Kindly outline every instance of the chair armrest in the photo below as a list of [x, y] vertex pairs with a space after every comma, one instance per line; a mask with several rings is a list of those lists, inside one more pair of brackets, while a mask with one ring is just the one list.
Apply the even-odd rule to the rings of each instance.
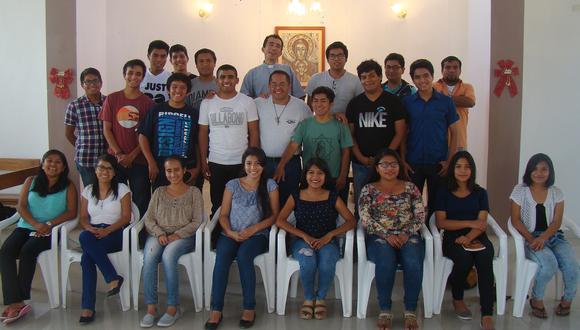
[[216, 211], [211, 220], [208, 221], [203, 230], [203, 237], [204, 253], [209, 253], [211, 250], [211, 239], [212, 233], [216, 226], [219, 219], [220, 214], [221, 210], [221, 207], [216, 210]]
[[20, 218], [20, 216], [18, 212], [15, 212], [12, 216], [8, 218], [1, 221], [0, 222], [0, 232], [10, 226], [16, 223]]
[[569, 229], [574, 233], [576, 237], [580, 238], [580, 227], [570, 218], [565, 215], [564, 214], [563, 221], [563, 225]]
[[498, 224], [492, 216], [488, 213], [487, 222], [490, 227], [491, 227], [495, 234], [498, 238], [500, 247], [499, 248], [498, 257], [507, 260], [507, 235], [503, 230]]
[[286, 238], [287, 232], [279, 227], [277, 235], [277, 247], [278, 261], [285, 260], [288, 258], [286, 251]]
[[345, 246], [344, 253], [344, 257], [347, 258], [352, 261], [353, 258], [354, 244], [355, 229], [350, 229], [346, 234]]
[[359, 223], [356, 231], [357, 249], [358, 261], [361, 262], [366, 262], [367, 260], [366, 250], [365, 233], [362, 223]]
[[267, 251], [276, 251], [276, 240], [278, 231], [278, 227], [276, 225], [272, 225], [270, 228], [269, 237], [269, 250]]
[[[434, 258], [435, 260], [439, 260], [443, 257], [442, 248], [442, 240], [440, 232], [436, 225], [435, 215], [433, 214], [430, 219], [429, 222], [429, 226], [430, 232], [433, 242], [433, 246]], [[423, 230], [422, 233], [423, 235]]]
[[514, 244], [516, 251], [516, 261], [519, 266], [524, 260], [525, 262], [525, 251], [524, 249], [525, 241], [523, 237], [518, 231], [512, 224], [511, 221], [511, 217], [510, 217], [507, 222], [508, 226], [508, 230], [512, 236], [514, 240]]
[[194, 235], [195, 237], [195, 252], [201, 252], [203, 247], [203, 239], [205, 228], [209, 220], [206, 215], [205, 212], [202, 212], [202, 222], [198, 228], [197, 229]]
[[61, 250], [64, 251], [68, 249], [68, 233], [74, 229], [78, 225], [79, 221], [78, 217], [72, 220], [64, 222], [52, 228], [52, 233], [51, 244], [55, 244], [54, 240], [58, 238], [58, 231], [60, 231], [60, 238]]
[[139, 234], [142, 229], [143, 229], [144, 225], [144, 219], [140, 219], [140, 220], [134, 223], [130, 228], [130, 236], [131, 252], [135, 252], [139, 250]]

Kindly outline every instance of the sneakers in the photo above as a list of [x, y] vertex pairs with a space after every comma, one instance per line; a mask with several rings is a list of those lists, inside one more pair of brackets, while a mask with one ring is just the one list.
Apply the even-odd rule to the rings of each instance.
[[7, 325], [18, 320], [19, 319], [23, 317], [32, 310], [31, 306], [26, 304], [26, 305], [19, 309], [17, 314], [12, 316], [7, 315], [2, 321], [5, 325]]
[[140, 323], [140, 326], [143, 328], [149, 328], [153, 326], [155, 321], [156, 315], [151, 314], [147, 313], [143, 318]]
[[170, 314], [164, 313], [163, 315], [159, 320], [157, 324], [157, 326], [162, 327], [169, 327], [171, 326], [180, 318], [181, 314], [180, 308], [177, 308], [176, 314], [174, 316], [168, 315]]

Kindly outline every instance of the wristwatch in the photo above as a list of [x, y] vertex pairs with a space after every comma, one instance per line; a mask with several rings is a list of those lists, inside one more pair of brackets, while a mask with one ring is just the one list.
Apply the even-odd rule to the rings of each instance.
[[52, 228], [53, 224], [49, 221], [45, 223], [47, 224], [47, 225]]

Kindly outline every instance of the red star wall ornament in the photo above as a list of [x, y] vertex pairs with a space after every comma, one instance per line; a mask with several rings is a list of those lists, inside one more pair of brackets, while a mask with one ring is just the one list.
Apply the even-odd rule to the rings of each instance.
[[55, 68], [51, 68], [49, 75], [49, 79], [51, 83], [55, 84], [54, 92], [53, 92], [55, 96], [64, 99], [68, 99], [70, 96], [70, 90], [68, 86], [73, 80], [72, 69], [67, 69], [64, 71], [60, 71]]
[[499, 79], [494, 90], [494, 94], [498, 97], [500, 97], [504, 89], [507, 88], [510, 95], [512, 98], [518, 94], [518, 89], [515, 81], [513, 77], [519, 75], [519, 68], [514, 66], [514, 62], [508, 59], [506, 60], [499, 60], [497, 63], [500, 69], [495, 69], [495, 77], [499, 77]]

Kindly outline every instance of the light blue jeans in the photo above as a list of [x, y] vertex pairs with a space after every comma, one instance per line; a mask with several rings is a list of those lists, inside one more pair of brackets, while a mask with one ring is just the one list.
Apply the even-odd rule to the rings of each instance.
[[192, 252], [195, 247], [195, 237], [182, 238], [172, 242], [165, 246], [161, 245], [156, 237], [149, 236], [146, 242], [144, 250], [144, 256], [143, 275], [145, 303], [148, 305], [157, 304], [158, 300], [157, 290], [158, 278], [158, 263], [162, 263], [165, 276], [165, 284], [167, 292], [167, 306], [175, 306], [179, 305], [179, 297], [178, 260], [183, 255]]
[[[339, 258], [340, 252], [337, 241], [334, 239], [320, 249], [316, 250], [312, 248], [303, 240], [299, 238], [294, 238], [292, 245], [292, 256], [299, 262], [300, 268], [300, 277], [304, 291], [304, 296], [305, 300], [324, 300], [330, 286], [334, 280], [336, 264]], [[318, 290], [315, 290], [315, 275], [318, 270]]]
[[[532, 290], [532, 298], [535, 300], [543, 300], [546, 286], [559, 269], [561, 271], [564, 284], [564, 293], [562, 299], [568, 301], [572, 301], [575, 296], [577, 287], [579, 267], [574, 251], [569, 243], [564, 237], [563, 233], [559, 231], [554, 235], [545, 241], [543, 249], [537, 251], [533, 251], [526, 242], [525, 247], [526, 257], [530, 259], [538, 264], [538, 269], [536, 273]], [[533, 232], [532, 234], [535, 238], [543, 232]]]

